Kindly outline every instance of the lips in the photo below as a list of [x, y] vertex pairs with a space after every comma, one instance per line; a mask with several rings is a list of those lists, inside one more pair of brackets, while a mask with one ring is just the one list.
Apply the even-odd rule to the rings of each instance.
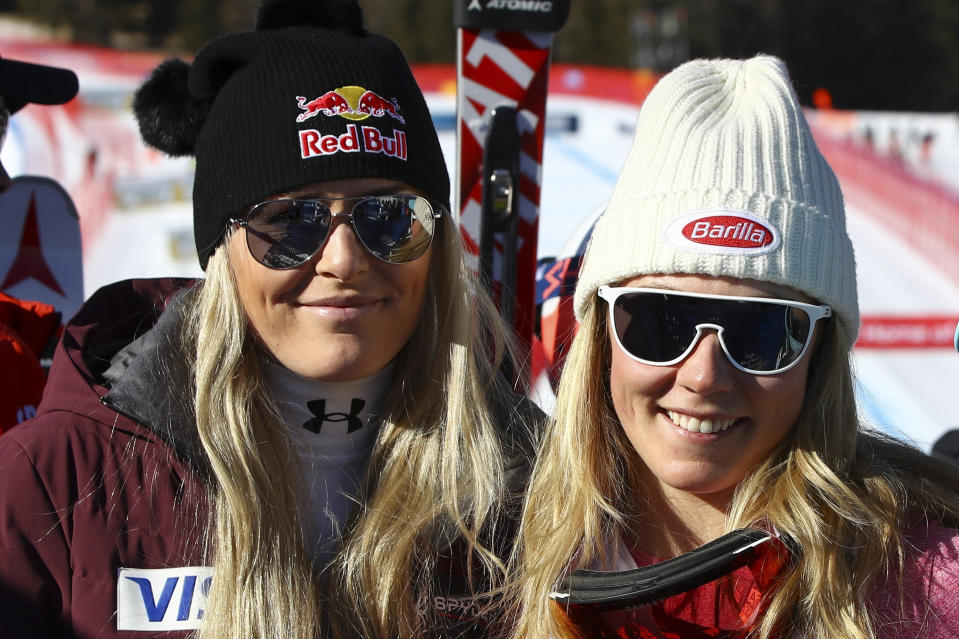
[[314, 298], [297, 302], [299, 308], [319, 318], [339, 324], [343, 322], [353, 322], [369, 316], [377, 309], [381, 308], [380, 304], [385, 298], [366, 295], [337, 295]]
[[377, 302], [382, 298], [366, 295], [339, 295], [333, 296], [318, 298], [298, 302], [299, 306], [316, 307], [350, 308], [366, 306]]

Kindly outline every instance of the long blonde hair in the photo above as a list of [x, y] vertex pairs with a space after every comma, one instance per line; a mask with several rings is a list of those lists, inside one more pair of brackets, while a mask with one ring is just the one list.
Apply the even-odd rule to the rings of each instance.
[[[959, 470], [906, 445], [865, 430], [858, 420], [849, 355], [839, 322], [826, 322], [812, 360], [803, 407], [794, 428], [769, 457], [740, 482], [727, 515], [727, 530], [768, 522], [797, 543], [801, 552], [776, 593], [756, 635], [771, 638], [786, 628], [799, 629], [809, 637], [873, 637], [873, 622], [879, 612], [868, 609], [868, 584], [880, 578], [901, 576], [906, 546], [904, 531], [918, 517], [956, 521], [959, 514]], [[636, 512], [638, 501], [624, 477], [634, 477], [641, 462], [625, 436], [614, 411], [608, 391], [610, 352], [604, 308], [593, 298], [569, 352], [558, 392], [556, 410], [548, 425], [530, 483], [517, 552], [515, 585], [516, 637], [569, 637], [560, 615], [547, 598], [559, 577], [568, 570], [574, 554], [581, 564], [602, 556], [610, 539], [624, 529], [626, 514]]]
[[372, 457], [361, 507], [346, 531], [344, 546], [323, 585], [319, 583], [304, 547], [297, 508], [291, 448], [274, 405], [263, 386], [257, 348], [249, 332], [224, 242], [209, 260], [206, 278], [192, 304], [188, 333], [196, 347], [195, 400], [197, 427], [213, 473], [211, 522], [207, 542], [215, 576], [199, 637], [316, 638], [325, 630], [343, 636], [389, 637], [414, 635], [429, 623], [422, 601], [430, 595], [428, 581], [414, 588], [413, 580], [426, 578], [435, 551], [425, 543], [439, 531], [464, 540], [473, 564], [491, 589], [505, 574], [504, 562], [489, 545], [505, 495], [503, 440], [492, 407], [510, 407], [509, 387], [497, 381], [496, 371], [509, 345], [506, 330], [489, 298], [478, 288], [463, 258], [458, 231], [447, 213], [434, 241], [422, 319], [398, 358], [396, 377]]

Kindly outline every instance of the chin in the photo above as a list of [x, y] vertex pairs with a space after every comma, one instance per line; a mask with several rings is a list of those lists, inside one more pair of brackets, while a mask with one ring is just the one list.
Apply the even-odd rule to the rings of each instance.
[[675, 490], [697, 495], [706, 496], [729, 492], [736, 487], [737, 482], [725, 477], [708, 476], [701, 473], [696, 475], [670, 476], [659, 476], [660, 481]]
[[380, 371], [390, 362], [392, 358], [363, 356], [369, 354], [357, 354], [345, 355], [341, 353], [332, 354], [328, 352], [311, 359], [298, 358], [298, 365], [294, 367], [288, 366], [291, 370], [304, 377], [329, 382], [352, 381], [368, 377]]
[[305, 363], [302, 365], [288, 368], [300, 376], [314, 380], [335, 382], [344, 381], [350, 381], [368, 376], [376, 371], [369, 371], [368, 373], [366, 368], [358, 364], [345, 364], [340, 361], [340, 365], [334, 366], [317, 366], [312, 363]]

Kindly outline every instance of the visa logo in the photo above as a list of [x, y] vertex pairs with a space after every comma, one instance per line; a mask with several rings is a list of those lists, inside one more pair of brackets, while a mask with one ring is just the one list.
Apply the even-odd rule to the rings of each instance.
[[212, 581], [212, 567], [182, 567], [163, 569], [146, 569], [120, 568], [117, 586], [117, 630], [144, 631], [192, 630], [199, 628]]

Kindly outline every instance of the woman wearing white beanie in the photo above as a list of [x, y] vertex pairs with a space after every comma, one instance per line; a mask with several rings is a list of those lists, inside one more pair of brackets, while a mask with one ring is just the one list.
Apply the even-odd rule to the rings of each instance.
[[[538, 459], [524, 515], [517, 566], [517, 636], [704, 637], [951, 637], [959, 633], [959, 532], [959, 475], [954, 468], [864, 428], [857, 416], [849, 356], [859, 325], [854, 256], [838, 182], [815, 144], [782, 61], [762, 55], [749, 60], [698, 60], [684, 64], [663, 78], [649, 95], [639, 116], [635, 140], [606, 211], [595, 228], [574, 297], [580, 328], [566, 362], [555, 413]], [[610, 573], [651, 565], [683, 556], [686, 572], [664, 569], [656, 584], [708, 568], [709, 575], [659, 592], [654, 605], [639, 605], [636, 576]], [[746, 552], [721, 551], [727, 539], [745, 539]], [[608, 571], [599, 577], [581, 573], [581, 569]], [[727, 533], [743, 529], [752, 531], [726, 539]]]

